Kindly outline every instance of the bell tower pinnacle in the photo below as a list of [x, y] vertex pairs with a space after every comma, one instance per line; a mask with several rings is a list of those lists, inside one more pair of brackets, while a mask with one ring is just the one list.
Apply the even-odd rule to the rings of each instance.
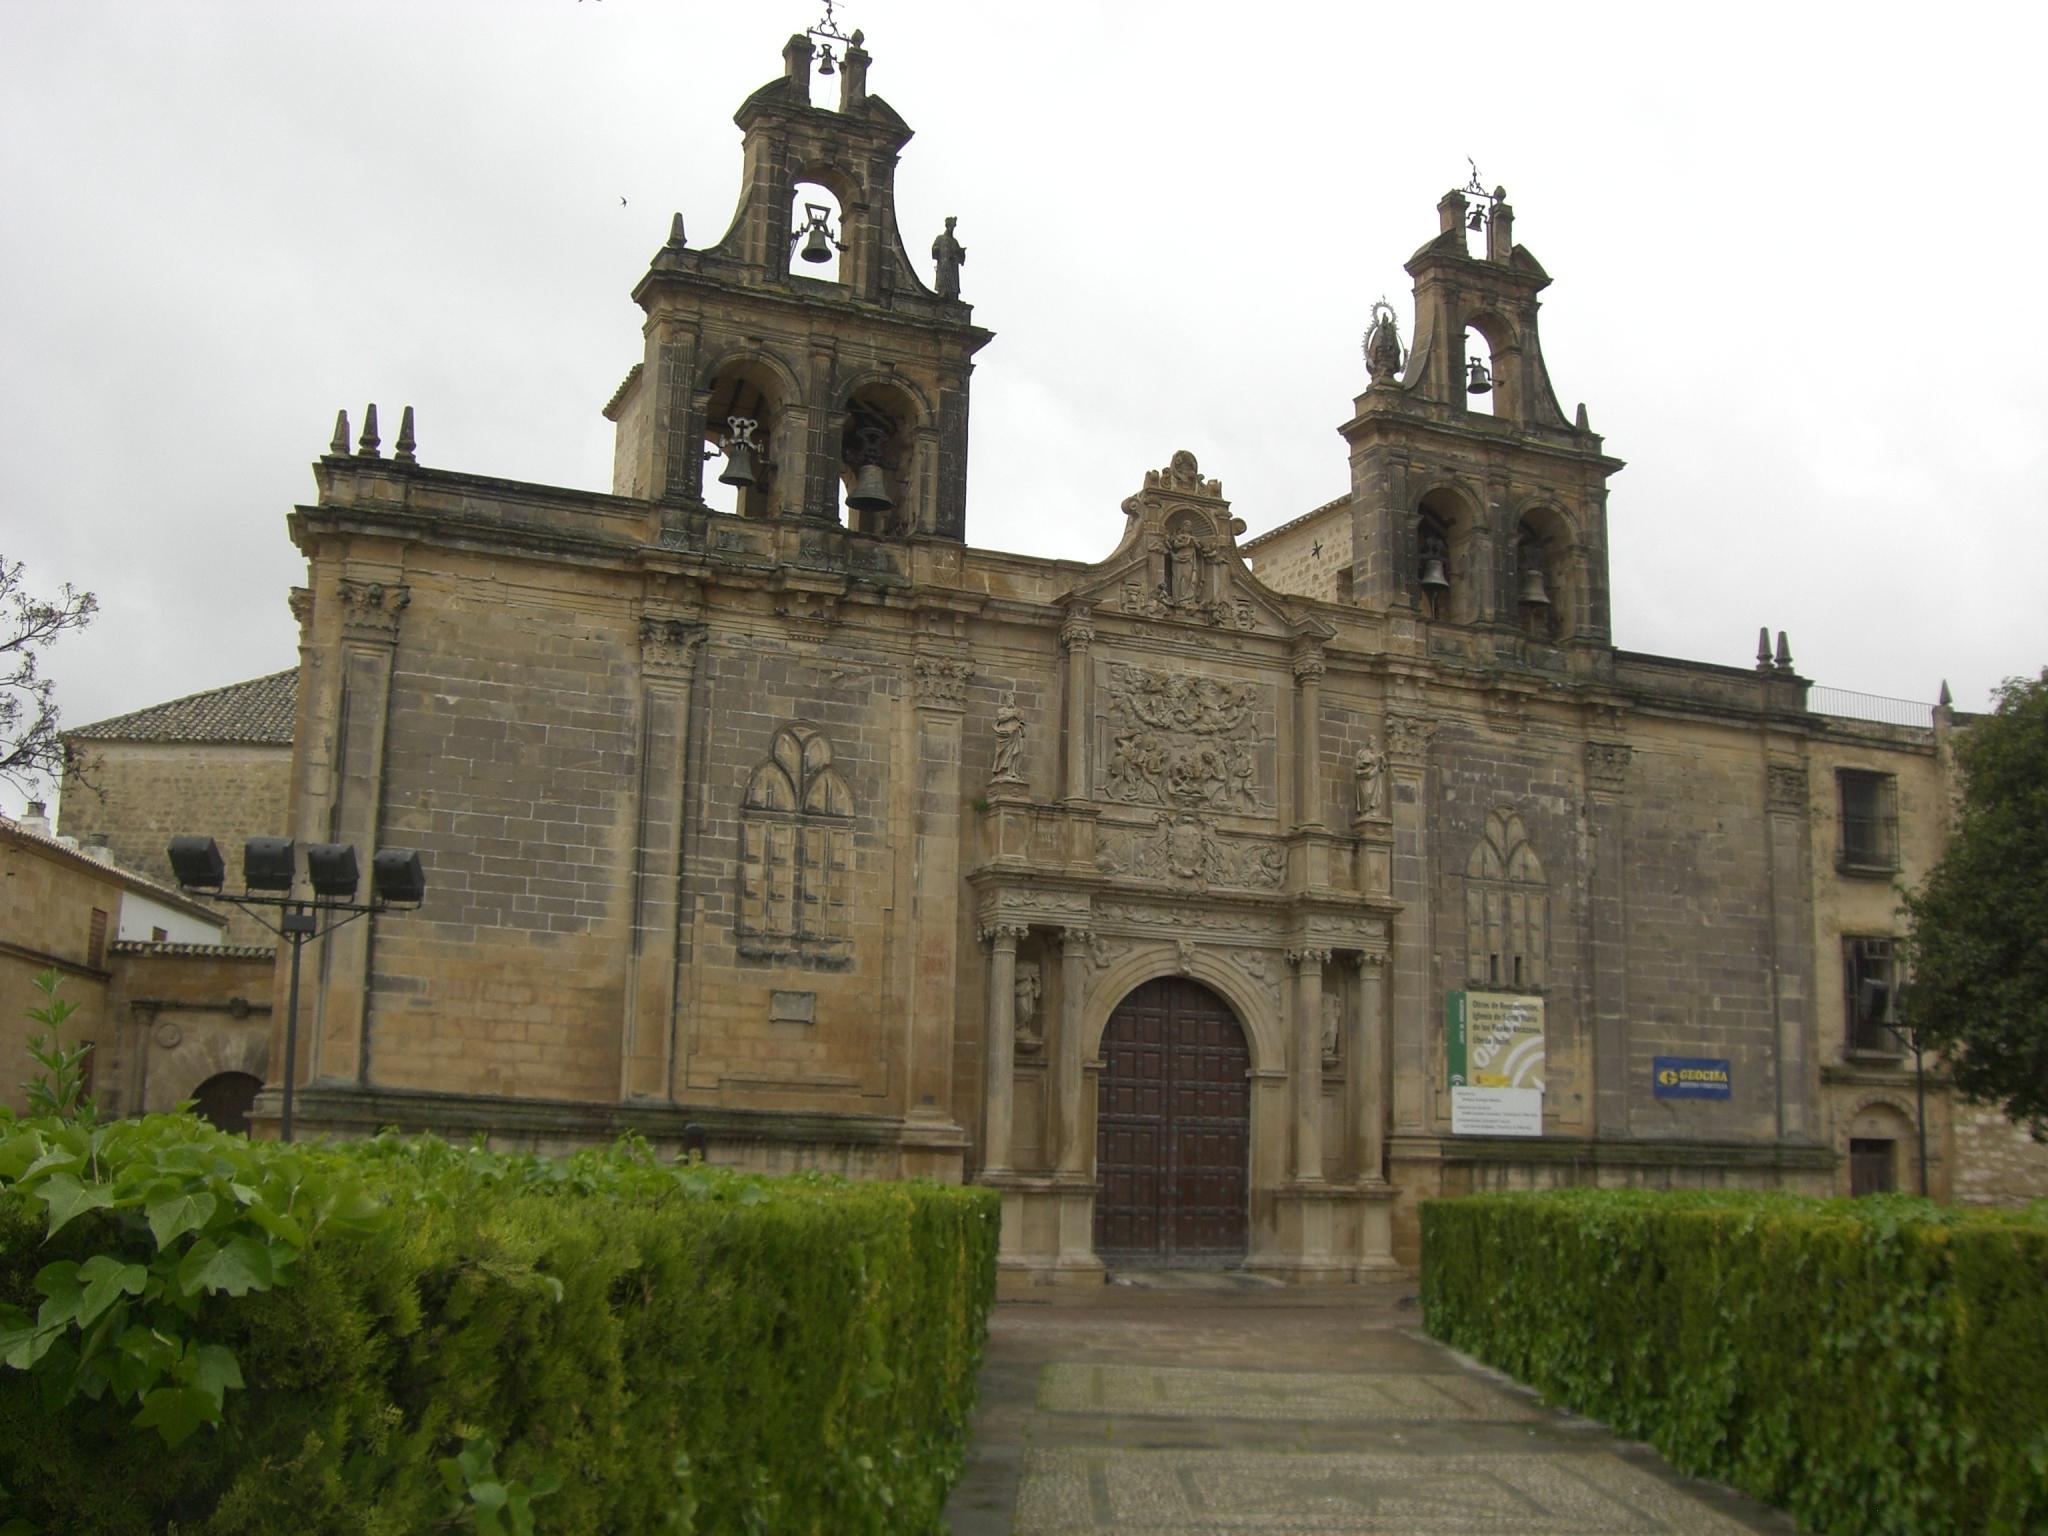
[[[730, 225], [714, 246], [688, 248], [680, 216], [632, 295], [646, 313], [644, 356], [605, 412], [617, 425], [614, 489], [690, 511], [704, 511], [707, 472], [736, 489], [739, 516], [837, 522], [869, 535], [964, 539], [969, 380], [973, 356], [991, 337], [957, 293], [965, 251], [948, 227], [935, 246], [935, 287], [918, 276], [897, 225], [893, 174], [912, 129], [867, 83], [871, 60], [861, 33], [840, 34], [828, 8], [824, 22], [784, 44], [782, 74], [747, 97], [734, 118], [742, 132], [743, 186]], [[837, 109], [812, 105], [813, 68], [839, 80]]]
[[1384, 610], [1411, 612], [1427, 622], [1517, 631], [1543, 649], [1611, 645], [1606, 530], [1606, 480], [1623, 465], [1605, 455], [1580, 406], [1575, 420], [1566, 418], [1553, 389], [1539, 344], [1537, 295], [1552, 281], [1532, 253], [1512, 240], [1514, 214], [1503, 187], [1484, 191], [1475, 168], [1471, 183], [1438, 201], [1439, 233], [1409, 259], [1416, 322], [1412, 348], [1403, 351], [1392, 306], [1378, 304], [1364, 345], [1371, 382], [1342, 431], [1351, 447], [1354, 600]]

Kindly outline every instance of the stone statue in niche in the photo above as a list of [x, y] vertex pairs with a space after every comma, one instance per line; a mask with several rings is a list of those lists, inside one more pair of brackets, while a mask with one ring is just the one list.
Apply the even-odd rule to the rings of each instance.
[[1042, 982], [1037, 964], [1019, 964], [1014, 981], [1014, 1019], [1016, 1044], [1019, 1052], [1036, 1054], [1044, 1044], [1043, 1023], [1039, 1006], [1042, 990]]
[[1027, 724], [1013, 701], [999, 707], [993, 728], [997, 740], [990, 782], [1005, 784], [1021, 784], [1025, 782], [1019, 766], [1026, 739]]
[[943, 231], [933, 242], [932, 256], [936, 264], [935, 285], [938, 295], [943, 298], [956, 299], [960, 298], [960, 281], [959, 270], [966, 258], [965, 248], [954, 235], [957, 216], [946, 216]]
[[1358, 750], [1354, 758], [1355, 813], [1357, 817], [1370, 819], [1382, 816], [1384, 799], [1384, 778], [1387, 760], [1375, 741], [1370, 739]]
[[1177, 609], [1197, 606], [1201, 599], [1202, 551], [1194, 535], [1182, 529], [1170, 535], [1166, 542], [1166, 579], [1164, 595], [1169, 605]]
[[1322, 1055], [1325, 1063], [1334, 1063], [1340, 1054], [1342, 1007], [1341, 998], [1333, 992], [1325, 995], [1322, 1000]]

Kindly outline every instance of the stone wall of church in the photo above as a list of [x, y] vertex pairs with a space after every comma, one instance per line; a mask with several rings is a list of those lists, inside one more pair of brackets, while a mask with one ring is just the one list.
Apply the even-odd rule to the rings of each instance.
[[2036, 1142], [2029, 1133], [1992, 1107], [1957, 1104], [1950, 1112], [1953, 1151], [1952, 1198], [1962, 1205], [2015, 1206], [2031, 1201], [2048, 1200], [2048, 1143]]

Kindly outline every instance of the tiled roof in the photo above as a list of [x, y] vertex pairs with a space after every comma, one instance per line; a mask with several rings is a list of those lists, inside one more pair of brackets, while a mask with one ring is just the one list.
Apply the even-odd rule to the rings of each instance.
[[219, 742], [291, 745], [295, 731], [298, 673], [293, 669], [201, 693], [67, 730], [63, 735], [94, 740], [169, 742]]
[[0, 833], [10, 836], [48, 856], [53, 854], [105, 877], [150, 898], [225, 929], [229, 920], [214, 909], [203, 905], [179, 889], [82, 849], [69, 839], [52, 836], [0, 814]]
[[1300, 527], [1338, 507], [1348, 504], [1352, 498], [1351, 492], [1346, 493], [1270, 530], [1239, 542], [1239, 550], [1250, 550], [1280, 535]]

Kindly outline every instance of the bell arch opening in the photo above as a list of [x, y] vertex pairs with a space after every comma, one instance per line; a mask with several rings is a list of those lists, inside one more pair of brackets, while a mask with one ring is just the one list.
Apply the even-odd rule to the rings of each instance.
[[801, 180], [794, 184], [789, 225], [791, 232], [788, 271], [792, 275], [836, 284], [843, 279], [842, 255], [850, 241], [843, 224], [842, 199], [822, 183]]
[[1225, 998], [1200, 982], [1177, 976], [1145, 981], [1126, 995], [1112, 1013], [1098, 1049], [1104, 1068], [1097, 1080], [1095, 1250], [1105, 1263], [1129, 1267], [1223, 1267], [1243, 1262], [1249, 1236], [1251, 1059], [1248, 1035]]
[[1416, 563], [1410, 577], [1420, 598], [1423, 616], [1437, 622], [1470, 623], [1479, 615], [1480, 594], [1475, 590], [1475, 570], [1472, 556], [1474, 512], [1459, 491], [1441, 485], [1422, 496], [1416, 512], [1415, 533]]
[[905, 391], [884, 383], [865, 383], [852, 392], [841, 424], [839, 478], [841, 521], [853, 532], [879, 535], [911, 527], [910, 502], [917, 407]]
[[709, 510], [755, 518], [772, 516], [780, 448], [776, 438], [785, 425], [785, 385], [774, 369], [757, 360], [736, 359], [718, 370], [707, 396], [704, 421], [705, 470], [701, 497]]

